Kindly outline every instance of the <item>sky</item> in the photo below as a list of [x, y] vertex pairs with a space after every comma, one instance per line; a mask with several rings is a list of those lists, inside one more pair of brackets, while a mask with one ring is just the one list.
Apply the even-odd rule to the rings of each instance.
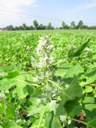
[[79, 20], [83, 20], [84, 24], [91, 25], [96, 25], [96, 0], [0, 0], [0, 27], [6, 26], [11, 24], [14, 25], [18, 25], [18, 26], [22, 24], [22, 23], [26, 23], [28, 25], [32, 25], [34, 19], [35, 21], [35, 19], [39, 22], [37, 23], [42, 23], [46, 25], [47, 24], [50, 22], [51, 22], [53, 26], [60, 26], [63, 20], [64, 22], [65, 20], [66, 24], [70, 24], [71, 21], [75, 21], [76, 25], [79, 21]]

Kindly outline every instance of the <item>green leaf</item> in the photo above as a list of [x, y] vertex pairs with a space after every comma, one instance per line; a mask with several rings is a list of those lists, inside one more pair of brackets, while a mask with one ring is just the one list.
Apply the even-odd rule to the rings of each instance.
[[94, 104], [95, 99], [93, 98], [95, 97], [89, 96], [85, 96], [84, 100], [83, 101], [84, 104]]
[[80, 114], [80, 113], [82, 110], [82, 108], [79, 102], [77, 101], [79, 100], [74, 100], [66, 102], [65, 107], [68, 115], [74, 117], [74, 115]]
[[26, 89], [27, 83], [25, 81], [23, 76], [19, 76], [16, 80], [15, 83], [16, 81], [15, 85], [16, 83], [16, 89], [14, 90], [15, 94], [16, 92], [17, 94], [20, 100], [21, 99], [26, 97], [28, 93]]
[[87, 73], [87, 74], [86, 77], [87, 75], [87, 80], [85, 84], [90, 84], [95, 82], [96, 84], [96, 68], [95, 70], [91, 70], [91, 72]]
[[5, 77], [9, 79], [10, 79], [15, 77], [19, 75], [19, 72], [17, 71], [12, 71], [14, 72], [9, 72], [7, 76]]
[[58, 69], [55, 71], [55, 75], [58, 76], [64, 77], [65, 75], [68, 70], [69, 69]]
[[0, 83], [0, 90], [7, 90], [11, 88], [13, 85], [14, 87], [14, 81], [15, 83], [14, 79], [9, 79], [5, 78], [1, 80]]
[[69, 88], [67, 88], [63, 91], [63, 95], [61, 95], [62, 99], [63, 99], [63, 103], [64, 103], [69, 100], [73, 100], [78, 97], [81, 97], [82, 95], [82, 91], [80, 85], [79, 86], [78, 82], [76, 78], [73, 78], [71, 81], [71, 82], [68, 87]]
[[69, 50], [68, 55], [69, 58], [75, 57], [79, 56], [88, 44], [90, 42], [91, 38], [88, 38], [86, 42], [85, 40], [85, 44], [84, 42], [79, 48], [73, 49], [73, 48]]
[[16, 85], [16, 89], [14, 90], [15, 94], [16, 92], [19, 98], [20, 99], [21, 99], [27, 96], [29, 91], [28, 90], [27, 86], [28, 88], [28, 84], [33, 84], [28, 82], [26, 82], [30, 80], [30, 82], [32, 78], [31, 74], [28, 73], [26, 74], [27, 73], [20, 75], [15, 78], [14, 81], [14, 85]]
[[7, 106], [6, 113], [7, 118], [14, 118], [15, 114], [15, 109], [16, 109], [14, 105], [12, 104], [11, 104]]
[[89, 93], [93, 91], [94, 89], [90, 86], [85, 86], [84, 90], [83, 88], [84, 93]]
[[79, 64], [73, 66], [71, 65], [69, 68], [65, 67], [66, 68], [62, 67], [64, 68], [58, 68], [55, 73], [56, 76], [60, 76], [66, 78], [67, 78], [71, 77], [76, 76], [84, 72], [84, 71], [83, 67]]
[[56, 110], [56, 116], [65, 115], [66, 115], [66, 110], [62, 102], [60, 102], [57, 109]]
[[79, 75], [79, 74], [84, 72], [84, 70], [81, 65], [77, 64], [78, 65], [73, 66], [66, 72], [65, 77], [66, 78], [67, 78]]
[[12, 66], [6, 66], [0, 67], [0, 71], [6, 72], [10, 72], [14, 70], [17, 70], [17, 67], [10, 65]]
[[96, 104], [85, 104], [85, 109], [91, 111], [93, 111], [95, 109], [96, 111]]
[[55, 65], [57, 66], [57, 70], [55, 71], [55, 75], [58, 76], [64, 77], [66, 73], [72, 66], [70, 63], [64, 63], [64, 62], [61, 64]]
[[33, 94], [35, 90], [34, 90], [33, 86], [27, 85], [26, 87], [26, 91], [27, 90], [29, 95], [32, 95]]

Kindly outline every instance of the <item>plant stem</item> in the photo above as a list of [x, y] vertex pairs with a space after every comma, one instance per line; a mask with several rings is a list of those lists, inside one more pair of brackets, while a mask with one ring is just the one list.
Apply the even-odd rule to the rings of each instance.
[[39, 123], [38, 128], [40, 128], [43, 118], [44, 114], [46, 110], [46, 107], [45, 107], [41, 115]]
[[83, 121], [76, 119], [72, 118], [72, 120], [83, 124], [87, 126], [90, 126], [91, 128], [95, 128], [94, 127], [87, 123]]

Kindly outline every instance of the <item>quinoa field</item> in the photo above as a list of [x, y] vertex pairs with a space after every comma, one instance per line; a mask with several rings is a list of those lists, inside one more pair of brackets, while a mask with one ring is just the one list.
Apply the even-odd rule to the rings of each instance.
[[96, 31], [94, 30], [45, 30], [39, 31], [0, 31], [0, 128], [96, 128]]

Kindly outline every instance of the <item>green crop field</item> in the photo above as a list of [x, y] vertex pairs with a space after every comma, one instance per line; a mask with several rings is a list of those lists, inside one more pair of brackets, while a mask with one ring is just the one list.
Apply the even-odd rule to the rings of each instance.
[[0, 128], [96, 128], [96, 30], [62, 30], [45, 31], [0, 31]]

